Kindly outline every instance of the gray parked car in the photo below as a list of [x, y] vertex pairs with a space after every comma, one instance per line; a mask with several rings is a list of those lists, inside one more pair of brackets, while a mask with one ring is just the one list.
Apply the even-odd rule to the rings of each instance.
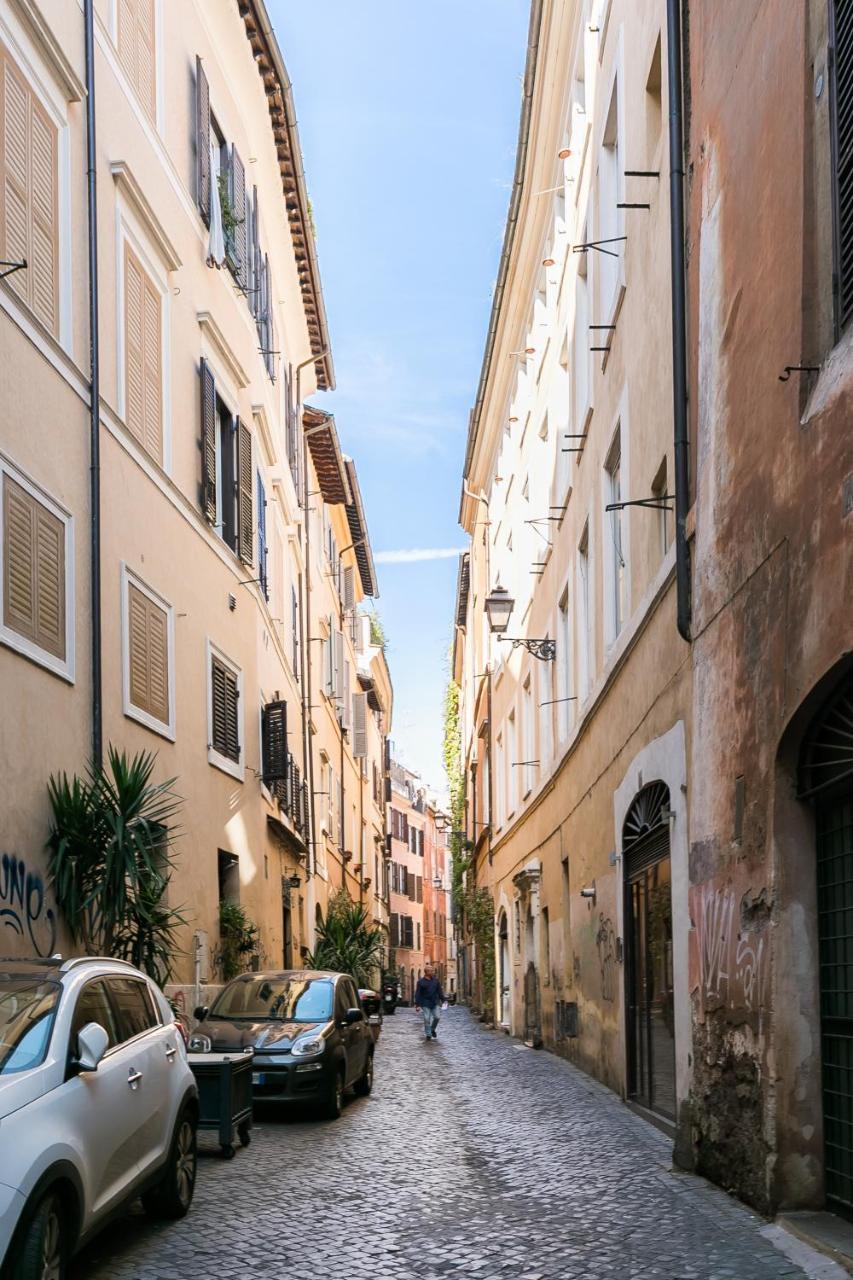
[[183, 1037], [158, 986], [129, 964], [109, 959], [37, 960], [0, 962], [0, 1274], [3, 1280], [63, 1280], [70, 1257], [118, 1209], [140, 1194], [149, 1213], [169, 1218], [183, 1217], [191, 1206], [196, 1174], [197, 1092]]

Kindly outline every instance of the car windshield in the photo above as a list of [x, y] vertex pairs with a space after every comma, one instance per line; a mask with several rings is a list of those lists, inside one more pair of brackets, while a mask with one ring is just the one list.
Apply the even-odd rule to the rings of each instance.
[[274, 1020], [304, 1022], [328, 1020], [331, 1016], [333, 1004], [333, 983], [327, 979], [303, 978], [273, 978], [248, 975], [235, 980], [224, 989], [214, 1003], [211, 1010], [212, 1016], [236, 1020]]
[[61, 989], [57, 982], [34, 977], [0, 974], [0, 1075], [9, 1075], [29, 1070], [40, 1065], [45, 1058]]

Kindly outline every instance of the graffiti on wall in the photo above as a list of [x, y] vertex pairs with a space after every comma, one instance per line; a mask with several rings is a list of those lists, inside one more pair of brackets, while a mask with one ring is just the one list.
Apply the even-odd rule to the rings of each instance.
[[751, 1012], [762, 1006], [765, 971], [765, 940], [760, 930], [739, 928], [736, 919], [737, 896], [734, 890], [717, 888], [711, 884], [691, 889], [691, 911], [697, 952], [698, 978], [703, 998], [721, 1001], [733, 1008], [744, 1008]]
[[612, 1002], [616, 999], [617, 987], [617, 960], [616, 933], [612, 921], [600, 912], [598, 930], [596, 936], [596, 945], [598, 952], [601, 979], [602, 999], [607, 1002]]
[[8, 929], [21, 938], [40, 956], [48, 956], [54, 951], [56, 939], [56, 919], [54, 911], [47, 906], [46, 889], [42, 876], [36, 871], [28, 868], [24, 860], [16, 855], [4, 853], [0, 857], [0, 929]]

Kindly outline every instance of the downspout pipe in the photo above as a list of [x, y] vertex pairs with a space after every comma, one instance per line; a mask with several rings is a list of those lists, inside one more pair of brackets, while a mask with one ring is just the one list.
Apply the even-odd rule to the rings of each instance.
[[101, 610], [101, 522], [100, 441], [99, 314], [97, 212], [97, 162], [95, 105], [94, 16], [94, 0], [84, 0], [85, 75], [86, 83], [87, 191], [88, 229], [90, 376], [90, 563], [92, 763], [96, 771], [102, 767], [103, 759], [102, 647]]
[[675, 483], [677, 624], [679, 634], [690, 643], [692, 620], [690, 551], [685, 527], [690, 504], [689, 444], [688, 431], [685, 255], [683, 91], [681, 0], [667, 0], [667, 40], [669, 108], [671, 268], [673, 375], [673, 406]]
[[302, 370], [325, 356], [328, 346], [317, 355], [312, 355], [295, 367], [295, 380], [297, 427], [302, 436], [302, 493], [298, 495], [304, 509], [304, 569], [301, 577], [300, 592], [303, 621], [302, 632], [303, 648], [302, 695], [303, 729], [303, 758], [309, 793], [309, 851], [307, 861], [307, 877], [317, 873], [316, 809], [313, 748], [311, 736], [312, 671], [311, 600], [311, 572], [310, 512], [308, 495], [309, 454], [302, 419], [303, 408], [301, 390]]

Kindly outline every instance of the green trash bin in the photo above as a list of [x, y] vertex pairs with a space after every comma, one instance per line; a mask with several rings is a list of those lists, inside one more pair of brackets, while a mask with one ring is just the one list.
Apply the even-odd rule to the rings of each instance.
[[224, 1158], [231, 1159], [235, 1153], [235, 1133], [242, 1147], [247, 1147], [251, 1140], [253, 1098], [252, 1079], [253, 1049], [240, 1053], [189, 1053], [188, 1061], [197, 1083], [199, 1098], [199, 1130], [216, 1131]]

